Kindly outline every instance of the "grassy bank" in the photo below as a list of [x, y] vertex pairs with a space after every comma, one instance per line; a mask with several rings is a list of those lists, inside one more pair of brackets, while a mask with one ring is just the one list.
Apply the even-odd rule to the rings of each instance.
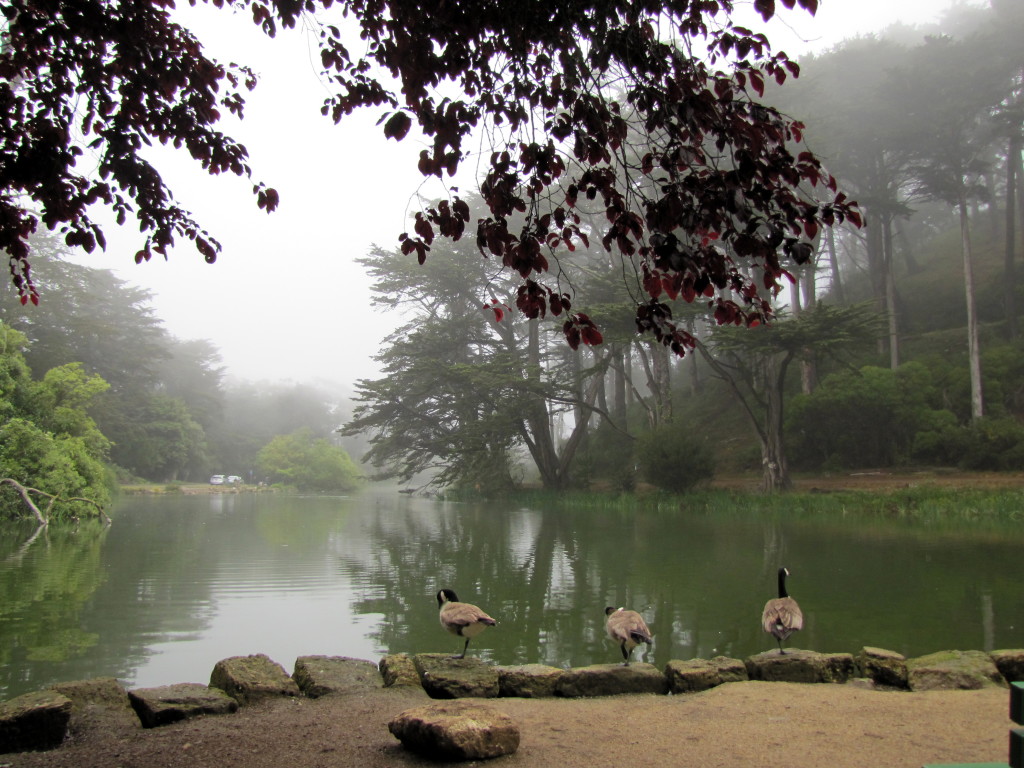
[[751, 475], [720, 478], [706, 487], [684, 494], [669, 494], [649, 488], [627, 493], [596, 490], [556, 492], [539, 489], [524, 489], [507, 497], [508, 501], [541, 508], [679, 511], [697, 513], [780, 515], [791, 517], [841, 517], [849, 515], [885, 519], [928, 520], [1024, 520], [1024, 474], [937, 472], [899, 473], [876, 472], [794, 478], [794, 489], [785, 493], [765, 494], [759, 490], [759, 478]]

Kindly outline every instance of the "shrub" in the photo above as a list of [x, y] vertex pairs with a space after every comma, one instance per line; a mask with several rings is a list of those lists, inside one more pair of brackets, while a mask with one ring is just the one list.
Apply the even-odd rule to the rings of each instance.
[[917, 435], [914, 446], [914, 458], [921, 461], [946, 465], [954, 465], [966, 470], [985, 471], [1015, 470], [1024, 469], [1024, 427], [1013, 417], [995, 418], [987, 417], [965, 426], [947, 423], [934, 430], [923, 431]]
[[679, 425], [670, 424], [643, 435], [637, 442], [636, 454], [641, 474], [645, 481], [660, 489], [676, 493], [686, 492], [702, 481], [711, 479], [714, 475], [714, 460], [712, 452], [705, 443], [696, 439]]
[[810, 469], [819, 469], [825, 466], [838, 467], [886, 466], [907, 461], [915, 443], [915, 435], [923, 428], [933, 428], [936, 418], [932, 403], [936, 401], [927, 369], [916, 363], [909, 363], [894, 371], [872, 366], [828, 376], [812, 394], [796, 396], [790, 405], [787, 423], [791, 463]]

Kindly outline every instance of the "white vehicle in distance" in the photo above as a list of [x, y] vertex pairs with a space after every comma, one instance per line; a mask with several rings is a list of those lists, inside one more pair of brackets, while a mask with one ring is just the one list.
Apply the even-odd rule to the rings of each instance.
[[241, 477], [236, 475], [230, 475], [226, 477], [226, 482], [231, 485], [240, 484], [243, 482]]
[[209, 484], [214, 485], [221, 485], [225, 484], [225, 476], [221, 474], [217, 474], [210, 477]]

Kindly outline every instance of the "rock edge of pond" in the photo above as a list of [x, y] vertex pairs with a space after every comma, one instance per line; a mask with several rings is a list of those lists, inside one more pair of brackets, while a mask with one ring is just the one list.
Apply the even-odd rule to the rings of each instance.
[[926, 691], [1002, 687], [1024, 679], [1024, 649], [981, 651], [943, 651], [909, 659], [894, 651], [865, 646], [856, 654], [789, 649], [783, 654], [773, 650], [741, 660], [727, 657], [669, 661], [662, 671], [649, 663], [603, 664], [564, 669], [540, 664], [509, 666], [494, 665], [472, 658], [460, 659], [441, 654], [390, 654], [376, 663], [351, 657], [314, 655], [297, 657], [292, 675], [265, 654], [233, 657], [218, 661], [207, 684], [187, 683], [128, 690], [113, 677], [63, 683], [0, 703], [0, 753], [59, 748], [71, 732], [85, 728], [97, 711], [123, 720], [124, 728], [152, 728], [194, 717], [237, 712], [239, 708], [277, 697], [345, 695], [386, 687], [422, 692], [425, 699], [523, 697], [598, 697], [628, 694], [685, 694], [703, 691], [728, 682], [751, 681], [848, 684], [880, 690]]

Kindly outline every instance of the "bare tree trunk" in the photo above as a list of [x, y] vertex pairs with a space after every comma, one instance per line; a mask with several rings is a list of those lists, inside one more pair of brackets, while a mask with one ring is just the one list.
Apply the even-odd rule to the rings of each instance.
[[973, 269], [973, 260], [967, 202], [962, 183], [958, 191], [958, 204], [961, 229], [967, 315], [968, 347], [971, 388], [971, 406], [972, 420], [977, 422], [983, 415], [983, 397], [980, 358], [979, 337]]
[[[812, 350], [808, 349], [802, 356], [800, 363], [801, 388], [802, 394], [812, 394], [817, 384], [817, 370], [815, 357]], [[800, 277], [804, 298], [804, 304], [808, 310], [813, 310], [816, 305], [816, 279], [817, 259], [806, 266]]]
[[840, 271], [833, 227], [826, 227], [826, 240], [829, 257], [829, 264], [832, 282], [832, 290], [837, 304], [841, 306], [845, 305], [846, 301]]
[[661, 344], [656, 344], [652, 349], [652, 362], [654, 385], [652, 392], [655, 396], [655, 402], [657, 410], [657, 427], [671, 422], [673, 415], [671, 397], [671, 373], [668, 348]]
[[[559, 472], [559, 461], [555, 447], [549, 415], [545, 400], [538, 394], [531, 397], [524, 420], [528, 427], [529, 437], [527, 444], [539, 472], [545, 488], [561, 488], [564, 479]], [[539, 321], [535, 319], [528, 320], [527, 377], [531, 380], [539, 381], [540, 369]]]
[[[867, 270], [871, 280], [873, 298], [880, 314], [887, 312], [886, 295], [886, 268], [884, 253], [882, 231], [883, 227], [881, 217], [875, 215], [869, 210], [870, 219], [866, 227], [865, 239], [867, 258]], [[879, 337], [878, 342], [878, 350], [880, 356], [886, 352], [886, 339]]]
[[764, 438], [762, 442], [762, 463], [763, 467], [762, 488], [766, 493], [789, 490], [792, 485], [789, 475], [783, 439], [783, 410], [785, 363], [781, 363], [777, 357], [772, 356], [765, 359], [764, 368], [766, 404]]
[[899, 334], [898, 323], [897, 300], [893, 262], [893, 250], [892, 219], [891, 215], [885, 215], [883, 222], [883, 235], [882, 239], [885, 287], [885, 302], [888, 312], [888, 344], [891, 370], [895, 370], [900, 365]]
[[627, 409], [626, 405], [627, 389], [624, 360], [626, 356], [623, 344], [613, 344], [609, 353], [614, 357], [612, 365], [613, 403], [611, 411], [612, 419], [616, 427], [627, 432]]
[[1015, 340], [1018, 334], [1015, 301], [1015, 295], [1017, 283], [1015, 266], [1017, 205], [1016, 196], [1016, 165], [1021, 153], [1021, 136], [1014, 135], [1009, 138], [1006, 175], [1005, 255], [1004, 262], [1004, 312], [1008, 337]]

